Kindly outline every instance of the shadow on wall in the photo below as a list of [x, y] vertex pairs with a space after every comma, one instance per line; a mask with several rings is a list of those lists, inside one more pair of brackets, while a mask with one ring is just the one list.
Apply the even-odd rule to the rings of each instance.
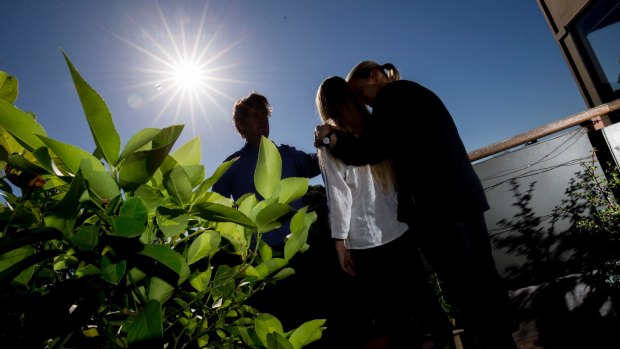
[[[594, 166], [582, 165], [584, 171], [576, 172], [566, 191], [566, 197], [547, 216], [537, 216], [530, 204], [537, 182], [531, 182], [525, 191], [516, 181], [511, 181], [511, 189], [518, 212], [509, 220], [503, 219], [498, 223], [501, 229], [491, 237], [496, 249], [502, 249], [508, 254], [522, 258], [526, 262], [516, 265], [509, 265], [504, 272], [513, 301], [517, 304], [522, 325], [530, 323], [538, 337], [538, 344], [546, 349], [589, 348], [617, 347], [616, 333], [620, 325], [620, 209], [618, 198], [612, 194], [620, 188], [620, 180], [617, 172], [604, 176], [596, 174]], [[565, 220], [570, 221], [569, 228], [558, 231], [556, 223]]]

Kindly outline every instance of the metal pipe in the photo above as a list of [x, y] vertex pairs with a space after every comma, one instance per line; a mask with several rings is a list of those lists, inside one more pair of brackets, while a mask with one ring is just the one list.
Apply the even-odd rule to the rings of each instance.
[[475, 150], [468, 153], [470, 161], [474, 161], [486, 157], [496, 154], [508, 149], [527, 143], [556, 132], [578, 125], [595, 118], [600, 117], [620, 109], [620, 98], [608, 103], [607, 103], [550, 123], [535, 129], [509, 138]]

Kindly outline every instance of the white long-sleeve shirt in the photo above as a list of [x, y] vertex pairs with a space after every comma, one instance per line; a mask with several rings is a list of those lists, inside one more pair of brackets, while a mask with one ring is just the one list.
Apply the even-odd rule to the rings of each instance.
[[322, 153], [322, 175], [326, 189], [332, 238], [339, 239], [345, 239], [347, 248], [352, 249], [365, 249], [383, 245], [399, 237], [408, 229], [408, 225], [397, 220], [397, 195], [393, 187], [388, 191], [384, 191], [380, 184], [374, 181], [371, 171], [370, 166], [350, 166], [335, 158], [324, 149], [319, 149]]

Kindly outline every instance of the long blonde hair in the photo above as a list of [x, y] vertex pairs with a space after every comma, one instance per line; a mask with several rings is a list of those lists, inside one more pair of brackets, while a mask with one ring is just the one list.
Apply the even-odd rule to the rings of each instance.
[[380, 65], [373, 61], [363, 61], [354, 66], [348, 74], [346, 78], [347, 83], [357, 79], [365, 79], [370, 77], [372, 71], [376, 69], [386, 76], [390, 82], [396, 81], [400, 79], [400, 74], [396, 67], [391, 63], [387, 63]]
[[[334, 76], [326, 79], [322, 82], [317, 92], [316, 99], [316, 104], [319, 115], [323, 122], [331, 125], [338, 130], [355, 134], [360, 136], [364, 131], [364, 127], [370, 117], [370, 112], [366, 107], [357, 97], [354, 92], [344, 79], [338, 76]], [[386, 191], [395, 185], [394, 174], [390, 160], [385, 160], [370, 166], [371, 173], [375, 181]], [[318, 151], [319, 159], [323, 163], [322, 151]], [[350, 121], [359, 121], [354, 123]], [[342, 117], [345, 115], [349, 117]]]

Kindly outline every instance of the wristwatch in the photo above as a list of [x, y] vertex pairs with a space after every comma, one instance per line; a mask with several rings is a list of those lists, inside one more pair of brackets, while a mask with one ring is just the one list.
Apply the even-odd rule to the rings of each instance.
[[322, 138], [322, 144], [326, 146], [329, 146], [331, 143], [331, 136], [334, 132], [335, 131], [331, 130]]

